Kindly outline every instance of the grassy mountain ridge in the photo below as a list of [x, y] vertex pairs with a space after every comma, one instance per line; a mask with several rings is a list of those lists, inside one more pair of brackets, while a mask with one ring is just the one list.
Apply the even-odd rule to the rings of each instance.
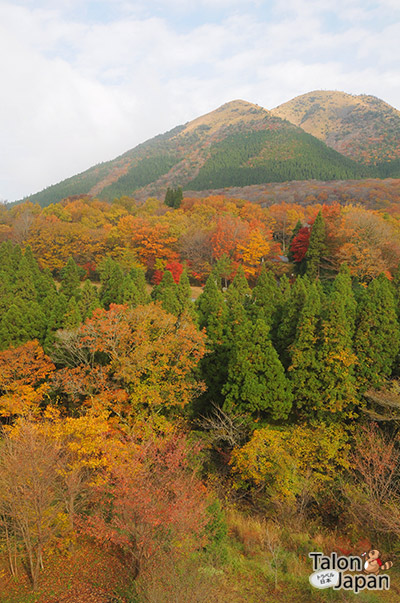
[[[307, 116], [298, 109], [271, 112], [257, 105], [241, 100], [235, 100], [166, 133], [155, 137], [126, 152], [115, 159], [95, 166], [79, 174], [29, 197], [33, 201], [45, 206], [69, 196], [86, 194], [106, 199], [129, 195], [144, 198], [151, 196], [163, 197], [168, 186], [180, 186], [184, 189], [197, 190], [299, 180], [322, 180], [355, 179], [371, 176], [395, 177], [400, 167], [395, 161], [396, 174], [384, 161], [382, 166], [359, 164], [351, 157], [332, 148], [329, 136], [334, 136], [320, 125], [314, 128], [315, 133], [306, 131], [312, 114], [319, 114], [318, 103], [307, 109]], [[308, 96], [305, 102], [310, 104], [313, 97]], [[328, 141], [321, 140], [324, 132]], [[375, 163], [380, 163], [382, 158], [378, 157]]]
[[368, 95], [352, 95], [335, 91], [314, 91], [297, 97], [271, 110], [273, 114], [291, 122], [324, 142], [329, 146], [344, 155], [358, 162], [368, 165], [380, 166], [384, 171], [385, 176], [396, 175], [399, 171], [398, 164], [390, 164], [400, 158], [400, 112], [378, 98]]

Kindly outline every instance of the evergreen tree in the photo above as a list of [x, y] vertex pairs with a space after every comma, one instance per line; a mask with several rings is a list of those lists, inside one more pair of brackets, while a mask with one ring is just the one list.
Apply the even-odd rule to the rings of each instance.
[[102, 261], [99, 267], [101, 286], [99, 296], [101, 305], [107, 310], [109, 309], [111, 303], [118, 304], [122, 304], [124, 300], [124, 273], [119, 263], [109, 257]]
[[351, 337], [353, 336], [354, 332], [357, 307], [357, 302], [356, 302], [352, 286], [352, 281], [350, 271], [346, 264], [342, 264], [339, 272], [333, 282], [333, 291], [338, 292], [343, 301], [345, 313]]
[[291, 360], [290, 348], [295, 340], [298, 322], [307, 296], [308, 289], [310, 285], [307, 277], [297, 277], [297, 278], [291, 289], [288, 297], [282, 306], [281, 317], [277, 331], [276, 342], [277, 340], [277, 348], [282, 363], [285, 368], [289, 367]]
[[47, 317], [47, 323], [44, 344], [45, 352], [50, 350], [55, 338], [55, 334], [57, 330], [63, 328], [63, 320], [64, 316], [67, 311], [68, 301], [67, 297], [62, 293], [58, 293], [53, 298], [50, 296], [44, 301], [43, 308]]
[[131, 269], [130, 274], [131, 277], [135, 286], [135, 301], [131, 300], [134, 306], [147, 304], [149, 302], [150, 298], [146, 288], [145, 270], [140, 267], [135, 267]]
[[78, 304], [75, 298], [71, 297], [68, 301], [66, 311], [63, 317], [62, 323], [64, 329], [71, 330], [77, 328], [81, 324], [82, 320], [82, 316], [80, 312]]
[[34, 284], [37, 289], [40, 288], [41, 272], [38, 264], [33, 254], [31, 247], [29, 245], [25, 248], [24, 255], [25, 260], [28, 264], [29, 270], [33, 280]]
[[81, 321], [83, 321], [87, 318], [91, 316], [94, 310], [101, 307], [96, 287], [89, 281], [91, 280], [86, 279], [83, 284], [81, 291], [81, 295], [78, 307], [81, 317]]
[[253, 320], [262, 319], [274, 330], [278, 314], [282, 301], [282, 296], [281, 291], [276, 282], [274, 275], [269, 270], [268, 273], [263, 265], [256, 284], [252, 291], [252, 303], [250, 309], [250, 314]]
[[8, 275], [6, 272], [1, 272], [0, 275], [0, 318], [6, 312], [13, 302], [12, 284]]
[[61, 272], [61, 281], [60, 292], [65, 295], [68, 301], [72, 297], [78, 300], [80, 296], [80, 279], [78, 267], [76, 263], [72, 257], [70, 257], [66, 265]]
[[11, 273], [13, 276], [17, 272], [19, 265], [20, 262], [22, 258], [23, 257], [21, 248], [19, 245], [15, 245], [11, 250], [10, 260], [11, 268]]
[[0, 273], [7, 275], [11, 279], [15, 273], [12, 261], [13, 246], [10, 240], [3, 242], [0, 246]]
[[237, 302], [243, 306], [246, 310], [249, 308], [251, 300], [251, 290], [248, 284], [243, 267], [242, 265], [239, 265], [235, 276], [232, 282], [227, 289], [226, 300], [229, 308], [235, 303]]
[[305, 256], [306, 262], [306, 275], [312, 280], [313, 280], [320, 276], [321, 264], [322, 259], [326, 253], [326, 248], [325, 241], [326, 237], [325, 230], [325, 223], [321, 211], [319, 211], [312, 227], [308, 249]]
[[180, 305], [177, 293], [177, 286], [170, 271], [165, 269], [161, 282], [153, 288], [151, 297], [156, 301], [160, 301], [165, 311], [178, 316], [180, 312]]
[[232, 272], [232, 262], [230, 258], [229, 258], [227, 254], [223, 254], [216, 263], [213, 268], [213, 273], [217, 278], [222, 280], [224, 288], [228, 288], [228, 280]]
[[177, 286], [177, 296], [179, 307], [179, 315], [186, 311], [195, 321], [197, 317], [192, 300], [192, 293], [186, 267], [181, 274], [179, 282]]
[[253, 326], [249, 320], [244, 320], [236, 332], [236, 337], [228, 368], [228, 378], [222, 392], [226, 396], [223, 409], [230, 412], [238, 411], [251, 414], [254, 419], [265, 419], [269, 417], [273, 419], [286, 419], [291, 409], [292, 401], [290, 385], [287, 379], [282, 365], [269, 337], [269, 328], [262, 319], [258, 319]]
[[166, 193], [164, 203], [169, 206], [176, 209], [180, 207], [183, 197], [183, 192], [181, 187], [180, 187], [173, 189], [169, 187], [168, 186]]
[[208, 353], [200, 360], [200, 374], [206, 385], [207, 389], [198, 402], [197, 407], [198, 412], [205, 412], [213, 402], [222, 404], [221, 390], [227, 379], [228, 351], [226, 336], [227, 307], [216, 277], [212, 274], [208, 277], [203, 291], [196, 302], [196, 307], [200, 329], [206, 328]]
[[354, 372], [356, 357], [352, 350], [352, 324], [347, 313], [347, 308], [352, 307], [351, 300], [352, 291], [347, 292], [347, 299], [344, 290], [340, 292], [334, 290], [328, 299], [323, 315], [321, 334], [321, 345], [319, 355], [321, 390], [320, 402], [321, 416], [325, 421], [330, 412], [336, 421], [340, 421], [344, 413], [352, 410], [357, 402], [357, 396]]
[[319, 357], [321, 302], [317, 286], [314, 282], [311, 286], [299, 318], [295, 340], [291, 347], [291, 363], [288, 369], [293, 387], [294, 403], [297, 408], [302, 410], [302, 414], [308, 417], [313, 416], [320, 405], [323, 392], [321, 382], [321, 366]]
[[46, 327], [46, 320], [37, 302], [21, 302], [17, 304], [12, 304], [2, 318], [0, 325], [0, 343], [3, 349], [13, 346], [17, 346], [34, 339], [38, 339], [42, 343], [44, 338]]
[[15, 276], [14, 284], [12, 288], [13, 292], [14, 300], [24, 302], [37, 301], [37, 295], [31, 271], [27, 259], [22, 255]]
[[55, 283], [53, 278], [49, 269], [47, 269], [42, 272], [40, 272], [38, 280], [35, 284], [37, 295], [38, 301], [42, 306], [47, 298], [54, 298], [57, 291]]
[[394, 362], [400, 347], [400, 331], [396, 311], [396, 304], [391, 284], [383, 274], [370, 282], [360, 301], [357, 312], [356, 327], [354, 342], [354, 347], [358, 358], [357, 375], [361, 388], [364, 389], [369, 386], [378, 387], [390, 376]]

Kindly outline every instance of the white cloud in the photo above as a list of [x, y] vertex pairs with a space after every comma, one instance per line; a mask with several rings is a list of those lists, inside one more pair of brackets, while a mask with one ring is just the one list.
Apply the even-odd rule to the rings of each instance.
[[396, 1], [336, 0], [333, 8], [330, 0], [247, 1], [243, 0], [202, 0], [196, 4], [185, 0], [160, 0], [153, 2], [121, 0], [61, 0], [55, 4], [49, 0], [15, 2], [0, 0], [0, 80], [3, 92], [0, 98], [0, 129], [2, 136], [0, 197], [19, 198], [84, 169], [99, 161], [110, 159], [148, 138], [195, 117], [235, 98], [241, 98], [271, 108], [297, 95], [315, 89], [338, 89], [353, 93], [372, 93], [400, 108], [400, 82], [398, 77], [397, 52], [400, 28]]

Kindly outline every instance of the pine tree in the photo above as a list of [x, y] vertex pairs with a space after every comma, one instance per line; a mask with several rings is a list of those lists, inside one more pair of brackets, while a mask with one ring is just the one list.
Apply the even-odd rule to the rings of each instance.
[[326, 253], [326, 248], [325, 241], [326, 237], [325, 230], [325, 223], [321, 211], [319, 211], [312, 227], [308, 249], [305, 256], [306, 262], [306, 275], [312, 280], [313, 280], [320, 276], [321, 264], [322, 259]]
[[321, 383], [321, 367], [319, 359], [321, 302], [317, 286], [314, 282], [311, 286], [300, 315], [296, 331], [296, 338], [290, 349], [291, 355], [291, 363], [288, 369], [292, 384], [295, 406], [302, 410], [302, 414], [308, 417], [313, 416], [318, 409], [323, 395]]
[[390, 376], [394, 362], [400, 348], [400, 331], [396, 311], [396, 304], [391, 284], [383, 274], [370, 282], [360, 301], [357, 313], [354, 347], [358, 360], [356, 375], [362, 390], [369, 386], [378, 387]]
[[61, 272], [61, 281], [60, 292], [64, 294], [68, 300], [74, 296], [77, 301], [80, 296], [80, 279], [79, 274], [78, 267], [76, 263], [72, 257], [70, 257], [66, 265]]
[[254, 419], [286, 419], [291, 409], [292, 401], [290, 385], [287, 379], [282, 365], [269, 337], [269, 328], [262, 319], [258, 319], [253, 326], [249, 320], [245, 320], [237, 330], [234, 345], [228, 367], [228, 378], [222, 392], [225, 396], [224, 409], [228, 412], [244, 412], [252, 415]]

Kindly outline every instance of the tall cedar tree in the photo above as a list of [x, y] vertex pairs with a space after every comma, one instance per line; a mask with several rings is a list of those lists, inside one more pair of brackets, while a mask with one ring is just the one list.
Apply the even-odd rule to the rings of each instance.
[[400, 347], [400, 331], [396, 311], [396, 304], [391, 284], [383, 274], [370, 282], [359, 303], [354, 342], [355, 349], [358, 359], [357, 376], [362, 390], [369, 386], [376, 387], [381, 386], [385, 379], [390, 376], [394, 362]]
[[256, 284], [252, 291], [252, 304], [250, 310], [250, 314], [254, 320], [261, 319], [265, 321], [273, 331], [275, 329], [278, 313], [282, 303], [282, 294], [280, 289], [272, 272], [265, 269], [263, 265]]
[[179, 315], [185, 312], [189, 314], [194, 321], [197, 317], [192, 300], [192, 294], [189, 280], [186, 268], [184, 268], [179, 280], [177, 287], [177, 296], [179, 308]]
[[326, 238], [325, 227], [325, 223], [321, 211], [319, 211], [312, 227], [309, 244], [305, 257], [306, 259], [306, 275], [312, 280], [320, 276], [322, 259], [326, 254], [326, 247], [325, 242]]
[[96, 287], [89, 281], [91, 280], [86, 279], [83, 284], [81, 291], [81, 297], [79, 303], [79, 311], [82, 318], [84, 320], [92, 315], [93, 311], [98, 308], [101, 307]]
[[237, 326], [235, 339], [229, 362], [228, 373], [228, 379], [222, 391], [225, 396], [224, 410], [228, 412], [244, 412], [252, 415], [256, 421], [271, 418], [275, 420], [287, 418], [292, 406], [292, 397], [289, 384], [282, 365], [269, 337], [269, 329], [264, 320], [258, 319], [253, 326], [249, 319], [245, 319]]
[[76, 263], [73, 258], [69, 258], [68, 262], [61, 272], [61, 281], [60, 292], [64, 294], [68, 301], [72, 296], [78, 301], [80, 294], [79, 290], [80, 286], [80, 280], [78, 268]]
[[178, 289], [171, 273], [169, 270], [165, 270], [161, 282], [153, 288], [151, 296], [154, 301], [160, 301], [165, 311], [178, 316], [180, 312], [180, 304], [178, 298]]
[[338, 292], [344, 303], [344, 307], [351, 338], [353, 337], [354, 333], [355, 324], [357, 308], [357, 304], [352, 287], [352, 281], [350, 271], [346, 264], [342, 264], [339, 272], [333, 282], [333, 291]]
[[320, 403], [320, 418], [326, 421], [332, 420], [341, 421], [344, 415], [352, 412], [357, 402], [357, 395], [354, 371], [356, 357], [352, 350], [351, 323], [348, 318], [347, 309], [351, 304], [344, 296], [344, 294], [334, 290], [328, 298], [323, 313], [321, 336], [321, 346], [319, 355], [321, 388]]
[[203, 411], [207, 410], [213, 402], [222, 404], [221, 390], [227, 379], [228, 349], [225, 335], [227, 319], [227, 307], [219, 285], [219, 280], [213, 273], [208, 277], [203, 291], [196, 302], [196, 309], [198, 316], [198, 321], [200, 329], [206, 328], [207, 342], [207, 352], [200, 362], [200, 372], [206, 384], [207, 388], [196, 406], [196, 410]]
[[18, 304], [21, 302], [37, 302], [37, 295], [31, 270], [28, 262], [26, 258], [22, 256], [17, 270], [15, 274], [15, 278], [13, 288], [13, 292], [14, 302]]
[[289, 297], [287, 298], [282, 307], [281, 317], [277, 331], [277, 347], [283, 366], [287, 369], [291, 362], [291, 354], [290, 349], [296, 337], [297, 326], [307, 295], [310, 284], [308, 278], [298, 276], [290, 291]]
[[321, 300], [317, 284], [313, 283], [310, 288], [308, 295], [301, 312], [294, 342], [291, 347], [291, 363], [289, 371], [293, 388], [294, 404], [306, 417], [314, 417], [315, 411], [320, 408], [322, 392], [321, 375], [321, 365], [319, 360]]
[[109, 309], [111, 303], [122, 304], [124, 300], [124, 273], [118, 262], [109, 257], [102, 261], [99, 267], [101, 286], [99, 296], [101, 305], [106, 309]]

